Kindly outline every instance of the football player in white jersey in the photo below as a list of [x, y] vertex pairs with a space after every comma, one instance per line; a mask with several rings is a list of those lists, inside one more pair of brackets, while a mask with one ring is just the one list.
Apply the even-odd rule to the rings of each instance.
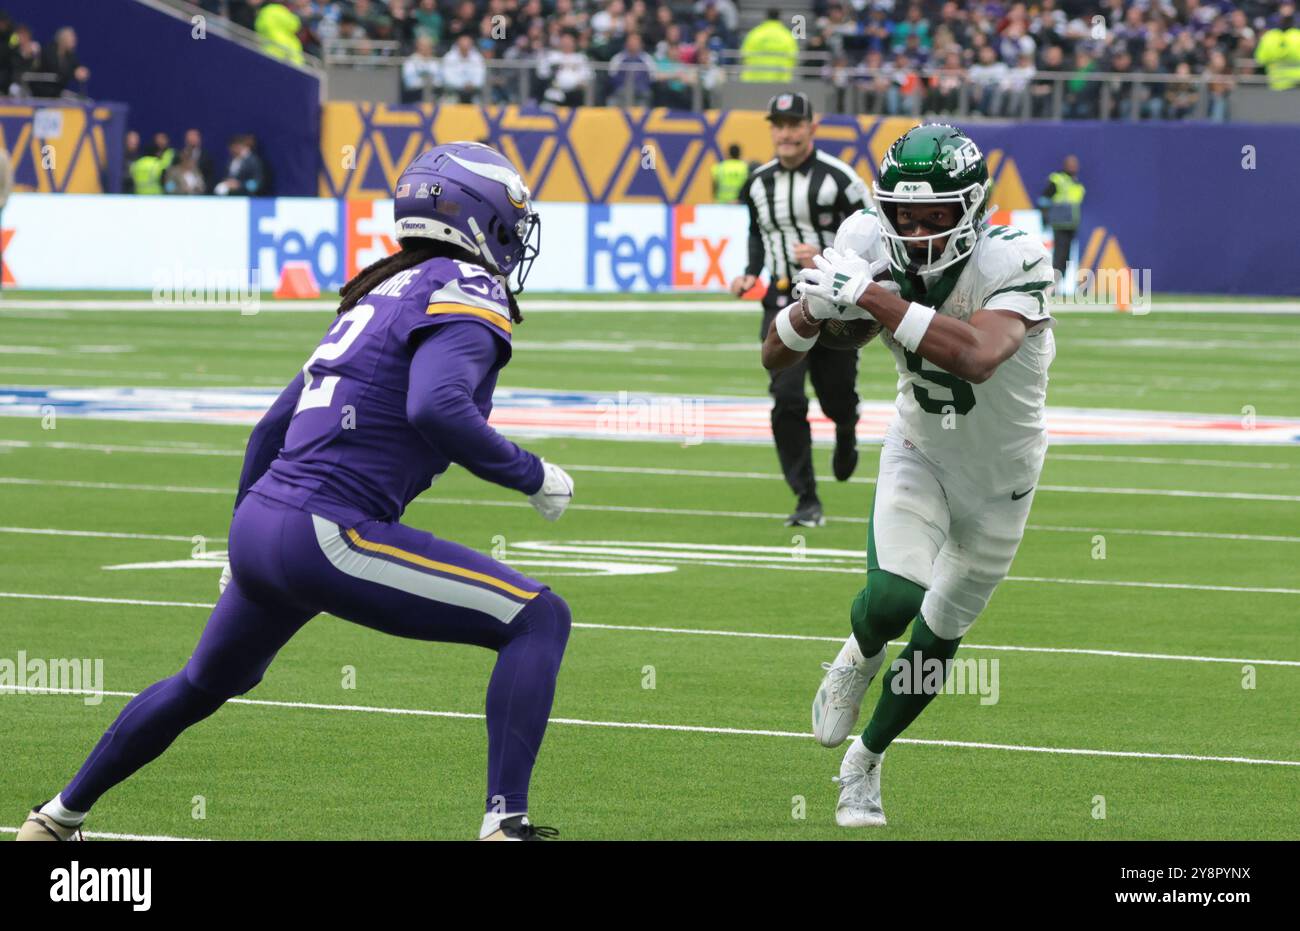
[[868, 536], [867, 583], [850, 606], [852, 633], [827, 670], [812, 705], [813, 734], [825, 747], [839, 746], [854, 730], [865, 691], [884, 663], [887, 643], [912, 625], [911, 638], [887, 672], [881, 696], [862, 736], [854, 739], [841, 764], [836, 822], [845, 827], [884, 825], [879, 779], [885, 750], [939, 691], [961, 640], [1007, 574], [1022, 536], [1046, 450], [1045, 406], [1047, 371], [1055, 351], [1046, 299], [1053, 283], [1050, 258], [1036, 238], [1009, 227], [984, 225], [991, 182], [982, 152], [961, 130], [933, 123], [911, 129], [888, 149], [873, 189], [873, 205], [843, 222], [833, 247], [798, 277], [801, 299], [774, 328], [764, 347], [764, 363], [777, 368], [794, 361], [815, 341], [823, 320], [873, 318], [883, 326], [882, 338], [894, 357], [899, 375], [896, 413], [884, 440]]

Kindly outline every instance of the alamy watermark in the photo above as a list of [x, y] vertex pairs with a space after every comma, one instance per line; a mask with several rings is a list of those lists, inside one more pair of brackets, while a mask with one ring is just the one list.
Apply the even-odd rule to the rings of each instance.
[[16, 660], [0, 656], [0, 696], [7, 694], [44, 694], [56, 692], [86, 693], [83, 700], [85, 705], [97, 705], [103, 702], [103, 674], [104, 662], [102, 658], [28, 658], [26, 651], [19, 650]]

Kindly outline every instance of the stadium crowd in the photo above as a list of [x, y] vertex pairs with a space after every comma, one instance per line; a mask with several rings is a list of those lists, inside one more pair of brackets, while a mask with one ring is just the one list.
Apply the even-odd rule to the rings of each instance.
[[[201, 0], [201, 5], [262, 34], [271, 52], [290, 58], [321, 54], [327, 45], [382, 57], [401, 56], [401, 100], [440, 99], [485, 103], [534, 102], [566, 105], [612, 101], [689, 108], [695, 82], [701, 85], [704, 103], [727, 77], [722, 65], [740, 62], [739, 79], [788, 80], [796, 66], [837, 88], [842, 106], [852, 99], [865, 112], [912, 115], [969, 112], [993, 116], [1045, 116], [1057, 112], [1066, 118], [1184, 118], [1198, 114], [1199, 76], [1209, 75], [1207, 117], [1227, 119], [1230, 95], [1239, 75], [1267, 71], [1277, 90], [1300, 86], [1300, 29], [1295, 28], [1295, 4], [1250, 0], [1041, 0], [1037, 2], [957, 2], [946, 0], [812, 0], [802, 22], [789, 4], [752, 30], [743, 30], [735, 0], [243, 0]], [[529, 71], [527, 79], [487, 65], [495, 59]], [[1128, 74], [1153, 76], [1149, 81], [1089, 77]], [[764, 55], [762, 71], [749, 66], [750, 52]]]
[[38, 40], [29, 26], [15, 22], [7, 12], [0, 10], [0, 96], [29, 96], [50, 98], [64, 96], [85, 96], [91, 71], [80, 62], [77, 50], [77, 34], [69, 25], [59, 29], [44, 42]]

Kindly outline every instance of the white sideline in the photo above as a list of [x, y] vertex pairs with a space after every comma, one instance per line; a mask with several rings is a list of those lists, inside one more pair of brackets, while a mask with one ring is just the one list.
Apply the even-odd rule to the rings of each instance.
[[[141, 835], [105, 832], [83, 831], [84, 837], [91, 839], [136, 841], [157, 842], [170, 841], [205, 842], [210, 839], [204, 838], [181, 837], [160, 835]], [[16, 827], [0, 826], [0, 834], [17, 834], [19, 829]]]
[[[1092, 656], [1151, 660], [1263, 665], [1300, 668], [1300, 660], [1259, 659], [1151, 653], [1099, 649], [975, 644], [963, 642], [963, 649], [974, 650]], [[701, 636], [714, 636], [748, 639], [840, 643], [846, 638], [829, 636], [629, 625], [617, 625], [588, 622], [573, 622], [573, 628], [641, 633], [662, 633]], [[0, 598], [46, 600], [131, 605], [153, 607], [181, 607], [211, 609], [216, 605], [207, 603], [28, 593], [0, 592]], [[891, 641], [889, 645], [902, 646], [905, 641]]]
[[[1300, 760], [1278, 760], [1262, 758], [1106, 750], [1087, 748], [1064, 748], [982, 742], [909, 738], [899, 737], [894, 743], [927, 746], [1122, 758], [1155, 759], [1300, 767]], [[713, 734], [732, 736], [757, 736], [811, 739], [812, 733], [795, 731], [639, 722], [599, 721], [575, 718], [551, 717], [548, 724], [607, 728]], [[486, 714], [475, 713], [328, 703], [298, 702], [233, 698], [226, 703], [265, 707], [331, 711], [342, 711], [469, 720], [486, 720]], [[66, 694], [91, 694], [131, 698], [138, 693], [115, 691], [92, 692], [78, 689], [29, 688], [25, 693]], [[0, 690], [13, 690], [19, 687], [0, 685]]]

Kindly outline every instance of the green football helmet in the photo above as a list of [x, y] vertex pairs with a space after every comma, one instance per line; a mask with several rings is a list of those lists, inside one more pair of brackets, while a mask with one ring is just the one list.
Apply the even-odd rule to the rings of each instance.
[[[969, 256], [975, 246], [981, 222], [987, 209], [991, 185], [987, 164], [977, 145], [961, 130], [947, 124], [925, 124], [911, 129], [890, 146], [881, 164], [877, 180], [873, 183], [872, 194], [891, 264], [901, 272], [936, 272], [949, 267]], [[898, 233], [897, 210], [899, 205], [928, 205], [950, 203], [959, 206], [958, 220], [951, 228], [925, 236], [903, 236]], [[946, 237], [948, 241], [941, 252], [935, 253], [937, 241]], [[917, 255], [924, 248], [924, 261]]]

